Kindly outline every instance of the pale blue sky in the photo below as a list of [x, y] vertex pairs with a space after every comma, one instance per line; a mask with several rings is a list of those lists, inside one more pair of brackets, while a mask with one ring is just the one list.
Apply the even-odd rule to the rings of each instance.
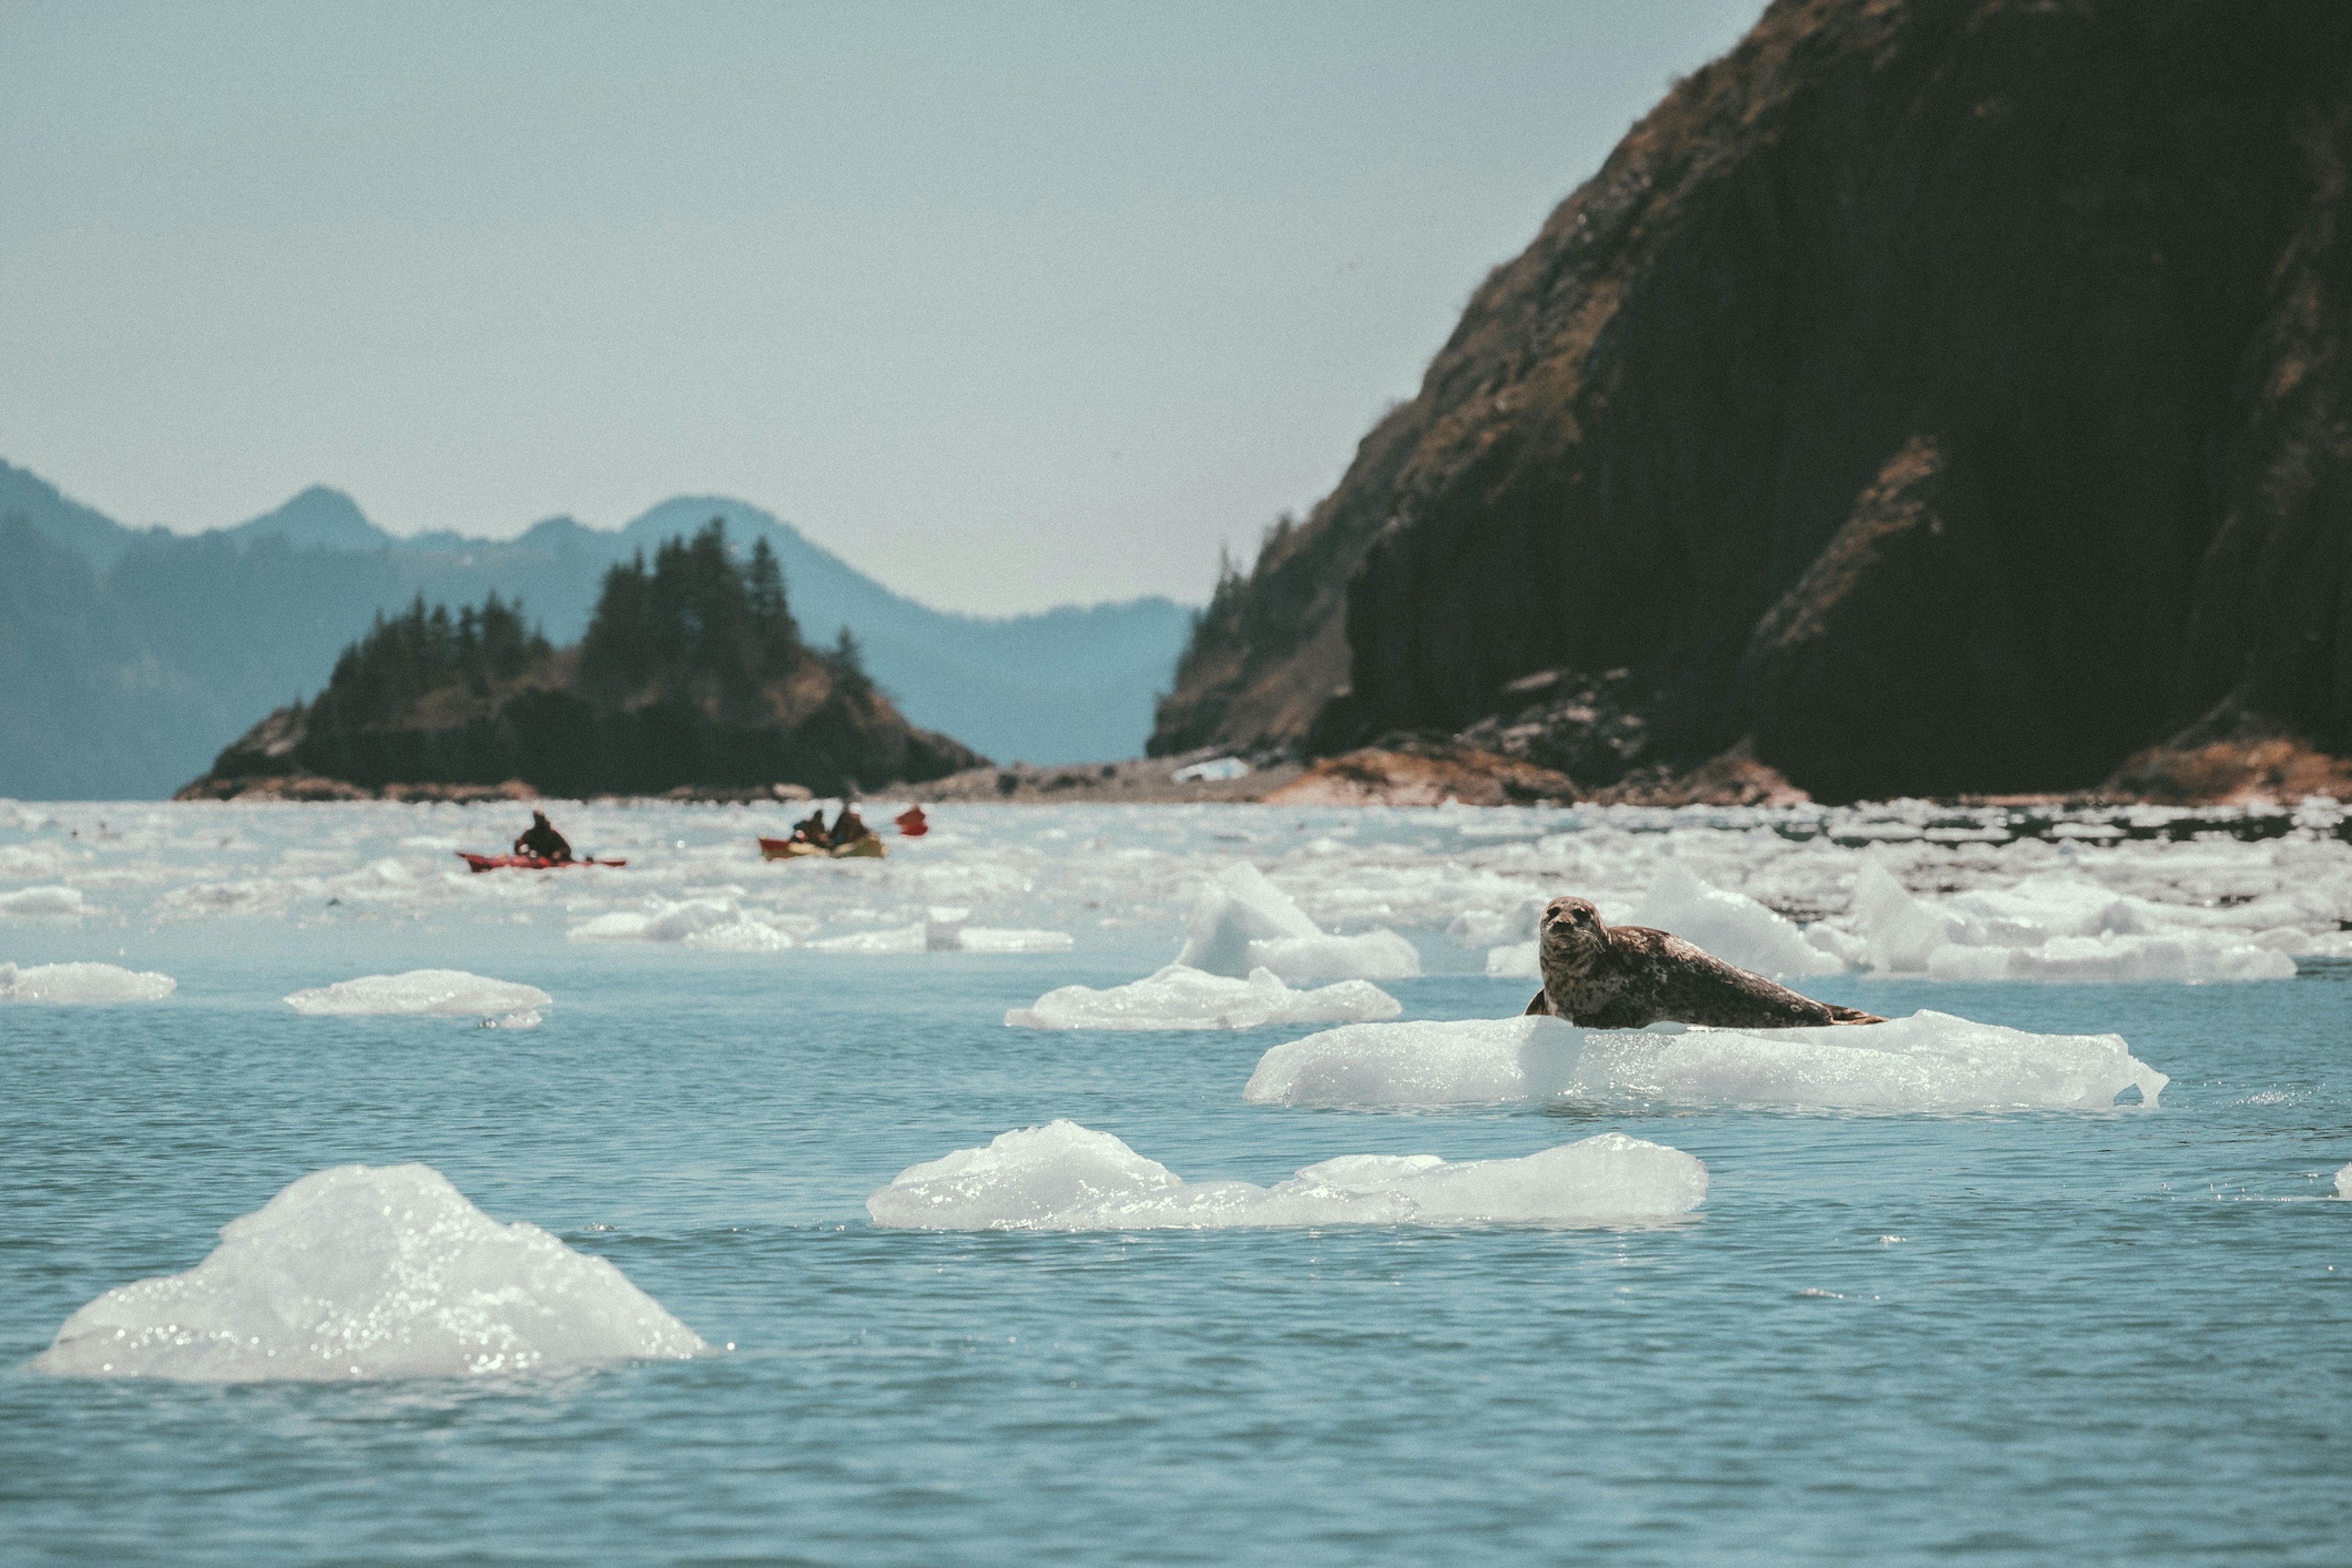
[[1246, 554], [1265, 522], [1324, 493], [1384, 405], [1410, 395], [1468, 295], [1680, 75], [1727, 49], [1759, 10], [1758, 0], [1453, 5], [124, 5], [0, 4], [0, 454], [125, 521], [195, 529], [242, 521], [315, 481], [345, 488], [386, 528], [507, 535], [556, 511], [610, 527], [675, 492], [728, 492], [773, 510], [892, 586], [947, 608], [1002, 612], [1152, 592], [1202, 598], [1223, 540]]

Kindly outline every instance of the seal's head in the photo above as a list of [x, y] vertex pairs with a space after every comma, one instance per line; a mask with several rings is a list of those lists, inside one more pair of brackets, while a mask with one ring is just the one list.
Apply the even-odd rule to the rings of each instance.
[[1546, 907], [1540, 928], [1540, 950], [1546, 963], [1577, 972], [1588, 968], [1608, 950], [1608, 929], [1591, 901], [1580, 897], [1565, 896], [1552, 900]]
[[550, 826], [550, 820], [542, 810], [533, 809], [531, 815], [534, 826]]

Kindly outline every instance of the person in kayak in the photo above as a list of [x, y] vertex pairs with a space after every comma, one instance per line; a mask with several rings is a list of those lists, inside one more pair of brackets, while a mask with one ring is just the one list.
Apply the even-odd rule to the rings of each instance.
[[819, 848], [830, 848], [832, 841], [826, 831], [821, 806], [807, 818], [794, 825], [790, 840], [809, 844]]
[[533, 809], [531, 826], [514, 840], [512, 847], [515, 855], [526, 855], [561, 863], [570, 862], [573, 858], [570, 844], [553, 826], [543, 812]]
[[872, 832], [863, 821], [851, 803], [845, 801], [829, 831], [832, 847], [837, 848], [870, 836]]

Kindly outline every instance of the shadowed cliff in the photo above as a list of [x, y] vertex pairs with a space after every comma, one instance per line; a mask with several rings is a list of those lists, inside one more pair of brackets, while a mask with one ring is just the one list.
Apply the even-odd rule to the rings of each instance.
[[1749, 755], [1824, 798], [2084, 787], [2157, 742], [2281, 733], [2352, 752], [2352, 445], [2343, 353], [2345, 170], [2352, 150], [2352, 8], [2320, 3], [1870, 4], [1776, 4], [1733, 53], [1678, 84], [1519, 256], [1485, 281], [1412, 400], [1373, 430], [1339, 488], [1210, 606], [1153, 743], [1331, 752], [1394, 731], [1459, 733], [1599, 784]]

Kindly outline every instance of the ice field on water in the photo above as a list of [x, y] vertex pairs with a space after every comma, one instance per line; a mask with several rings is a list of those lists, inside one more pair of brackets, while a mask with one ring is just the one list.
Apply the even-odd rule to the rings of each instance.
[[[442, 805], [0, 805], [0, 1562], [1245, 1563], [1914, 1560], [2340, 1563], [2352, 1518], [2341, 1481], [2352, 1354], [2352, 834], [2332, 806], [2269, 817], [1856, 810], [1305, 811], [1255, 807], [945, 807], [886, 861], [762, 864], [751, 841], [786, 811], [650, 804], [556, 807], [573, 845], [627, 868], [468, 876], [451, 851], [502, 847], [521, 811]], [[1874, 1030], [1591, 1032], [1528, 1018], [1535, 910], [1566, 890], [1896, 1023]]]

